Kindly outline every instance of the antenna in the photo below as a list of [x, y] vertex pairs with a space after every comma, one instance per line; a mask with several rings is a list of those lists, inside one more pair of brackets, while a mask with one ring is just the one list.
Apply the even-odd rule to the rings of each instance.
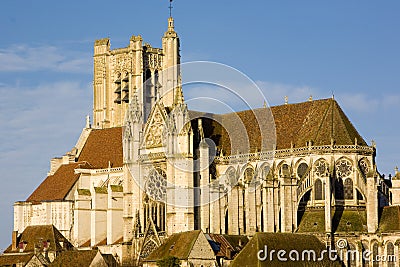
[[172, 17], [172, 11], [173, 7], [172, 4], [173, 0], [169, 0], [170, 2], [169, 7], [170, 13], [170, 17]]

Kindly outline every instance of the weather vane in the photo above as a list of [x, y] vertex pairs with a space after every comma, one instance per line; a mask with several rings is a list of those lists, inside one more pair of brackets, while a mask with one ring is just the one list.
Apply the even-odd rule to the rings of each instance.
[[169, 8], [170, 12], [170, 17], [172, 17], [172, 8], [173, 8], [172, 4], [173, 0], [169, 0], [170, 2]]

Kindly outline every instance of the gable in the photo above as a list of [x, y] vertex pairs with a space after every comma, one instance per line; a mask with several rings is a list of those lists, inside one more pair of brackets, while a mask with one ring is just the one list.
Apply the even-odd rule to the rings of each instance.
[[157, 248], [144, 260], [145, 262], [152, 261], [156, 261], [164, 258], [169, 256], [173, 256], [178, 258], [181, 260], [188, 260], [189, 256], [192, 251], [193, 247], [197, 240], [200, 233], [203, 233], [199, 230], [192, 231], [179, 233], [176, 233], [167, 238], [162, 245]]
[[167, 114], [165, 109], [161, 103], [156, 103], [150, 114], [145, 126], [142, 145], [142, 148], [150, 149], [152, 148], [163, 147], [163, 134], [166, 123], [167, 118]]
[[191, 259], [206, 259], [204, 260], [211, 259], [215, 259], [214, 251], [212, 249], [209, 242], [208, 241], [202, 232], [198, 235], [198, 236], [192, 248], [188, 257], [189, 261]]

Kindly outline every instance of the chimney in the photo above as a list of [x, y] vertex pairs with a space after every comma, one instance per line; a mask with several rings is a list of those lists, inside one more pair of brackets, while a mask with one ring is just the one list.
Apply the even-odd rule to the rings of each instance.
[[18, 231], [13, 231], [12, 234], [12, 250], [16, 250], [17, 248], [17, 243]]

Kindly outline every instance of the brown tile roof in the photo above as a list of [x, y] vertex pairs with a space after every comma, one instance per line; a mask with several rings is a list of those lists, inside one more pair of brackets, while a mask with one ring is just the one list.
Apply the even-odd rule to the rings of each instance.
[[219, 249], [216, 254], [217, 257], [224, 257], [228, 259], [233, 259], [234, 256], [241, 251], [242, 248], [248, 243], [249, 239], [245, 236], [233, 235], [211, 234], [205, 234], [206, 236], [208, 235], [211, 239], [211, 240], [215, 242], [219, 245]]
[[90, 133], [76, 163], [61, 165], [57, 171], [52, 175], [47, 177], [32, 194], [28, 197], [27, 201], [32, 202], [50, 201], [59, 200], [64, 200], [68, 193], [79, 178], [79, 174], [75, 174], [74, 170], [78, 168], [90, 169], [97, 168], [107, 168], [110, 161], [111, 167], [122, 167], [123, 162], [122, 141], [122, 127], [115, 127], [117, 128], [101, 129], [93, 129]]
[[37, 202], [55, 200], [63, 200], [67, 195], [78, 179], [80, 175], [74, 173], [75, 168], [77, 168], [81, 166], [86, 163], [79, 162], [77, 163], [73, 163], [60, 166], [58, 170], [52, 175], [48, 176], [30, 196], [28, 197], [27, 201], [32, 202]]
[[178, 258], [182, 260], [188, 259], [196, 240], [201, 232], [200, 230], [195, 230], [193, 231], [176, 233], [170, 236], [161, 246], [156, 249], [151, 253], [149, 255], [144, 261], [156, 261], [164, 258], [169, 256], [173, 256]]
[[[303, 234], [281, 233], [256, 233], [253, 237], [235, 258], [229, 266], [233, 267], [256, 266], [319, 266], [323, 267], [328, 266], [341, 266], [340, 261], [331, 261], [326, 253], [326, 247], [316, 236]], [[308, 260], [307, 254], [302, 261], [302, 252], [311, 250], [315, 252], [317, 260], [322, 255], [325, 257], [321, 260], [316, 261]], [[283, 250], [287, 253], [283, 256], [289, 260], [287, 261], [279, 261], [275, 252], [271, 262], [269, 255], [272, 250], [276, 251]], [[287, 255], [293, 250], [299, 251], [299, 261], [292, 261]], [[267, 247], [267, 258], [263, 261], [258, 259], [258, 252], [262, 249], [265, 253], [265, 247]], [[292, 254], [292, 258], [297, 256]], [[262, 254], [260, 256], [262, 257], [266, 254]]]
[[[263, 140], [271, 141], [275, 133], [270, 127], [266, 127], [272, 122], [272, 117], [275, 124], [276, 134], [276, 149], [285, 149], [290, 148], [292, 144], [296, 147], [304, 147], [308, 141], [312, 141], [314, 145], [331, 145], [331, 137], [337, 145], [353, 145], [356, 138], [359, 145], [366, 145], [365, 141], [360, 135], [334, 99], [322, 99], [300, 103], [274, 106], [269, 109], [262, 108], [253, 110], [249, 110], [220, 115], [190, 111], [191, 118], [198, 117], [212, 117], [209, 119], [203, 119], [203, 125], [205, 137], [211, 138], [216, 144], [227, 155], [231, 154], [231, 143], [243, 144], [249, 139], [249, 148], [245, 151], [239, 151], [243, 153], [252, 152], [261, 150], [261, 137], [260, 124], [264, 134]], [[244, 127], [246, 131], [240, 131], [240, 126]], [[272, 144], [268, 144], [267, 148], [270, 148]]]
[[[25, 246], [24, 252], [34, 252], [35, 245], [38, 246], [42, 246], [43, 242], [50, 241], [49, 251], [61, 251], [66, 248], [66, 249], [70, 249], [73, 247], [71, 243], [57, 230], [57, 228], [52, 225], [39, 225], [37, 226], [30, 226], [26, 227], [22, 234], [18, 238], [17, 243], [17, 247], [19, 242], [23, 242], [26, 243], [26, 248]], [[4, 252], [6, 253], [15, 252], [20, 250], [17, 248], [12, 248], [11, 246]], [[60, 242], [64, 242], [63, 247], [61, 246]]]
[[10, 255], [4, 254], [6, 255], [0, 255], [0, 266], [16, 266], [14, 265], [20, 266], [24, 266], [31, 260], [34, 255], [33, 253], [23, 253], [19, 254], [14, 254]]
[[123, 165], [122, 133], [122, 127], [114, 127], [116, 128], [100, 129], [93, 129], [90, 133], [84, 146], [79, 156], [78, 161], [84, 161], [88, 162], [95, 168], [108, 168], [110, 162], [112, 167], [122, 167]]
[[93, 261], [97, 254], [97, 253], [101, 253], [97, 250], [76, 250], [74, 251], [66, 251], [61, 253], [61, 255], [56, 258], [49, 266], [54, 267], [60, 267], [64, 266], [75, 267], [87, 267], [91, 265]]

